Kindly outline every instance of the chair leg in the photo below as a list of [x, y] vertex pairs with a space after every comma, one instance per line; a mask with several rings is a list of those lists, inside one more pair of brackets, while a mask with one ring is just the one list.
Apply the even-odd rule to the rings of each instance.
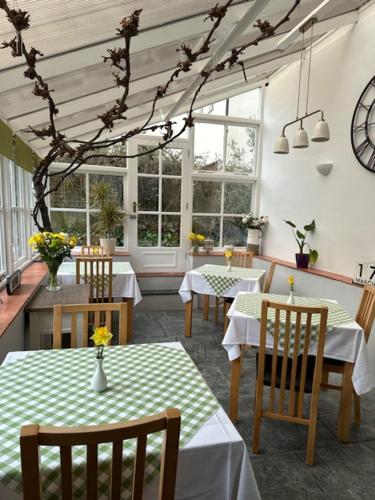
[[261, 428], [262, 410], [262, 401], [261, 396], [256, 394], [255, 401], [254, 421], [253, 426], [253, 435], [252, 454], [259, 454], [260, 432]]
[[316, 438], [316, 434], [317, 422], [314, 418], [314, 420], [310, 421], [308, 433], [307, 451], [306, 464], [309, 465], [313, 465], [314, 461], [315, 446]]
[[229, 303], [228, 305], [225, 301], [223, 305], [224, 324], [224, 336], [226, 332], [229, 325], [229, 319], [227, 316], [227, 314], [229, 310]]
[[[329, 382], [329, 371], [323, 369], [322, 373], [321, 382], [323, 384], [328, 384]], [[328, 389], [325, 387], [321, 387], [322, 392], [323, 391], [325, 391]]]
[[361, 421], [360, 402], [360, 396], [359, 396], [353, 391], [354, 410], [355, 420], [355, 424], [356, 426], [360, 426]]
[[219, 297], [215, 297], [215, 301], [214, 316], [214, 324], [216, 325], [218, 324], [219, 312]]

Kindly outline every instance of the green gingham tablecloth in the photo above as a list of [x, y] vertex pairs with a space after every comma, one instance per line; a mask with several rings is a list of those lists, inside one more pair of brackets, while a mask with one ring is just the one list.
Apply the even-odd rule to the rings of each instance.
[[[289, 296], [285, 295], [265, 294], [239, 294], [236, 299], [234, 306], [235, 311], [248, 315], [260, 320], [261, 316], [262, 301], [267, 300], [275, 302], [287, 303]], [[316, 298], [295, 297], [295, 305], [313, 307], [328, 306], [327, 333], [331, 331], [338, 325], [352, 322], [353, 319], [338, 303], [327, 300]], [[284, 343], [286, 324], [286, 313], [281, 310], [280, 317], [280, 325], [278, 345], [280, 350], [284, 348]], [[318, 338], [320, 318], [319, 315], [312, 314], [310, 343], [316, 342]], [[294, 342], [296, 314], [292, 313], [291, 320], [289, 346], [288, 354], [292, 357], [294, 350]], [[301, 353], [303, 349], [306, 325], [306, 314], [301, 316], [301, 327], [299, 347], [298, 352]], [[267, 321], [267, 330], [272, 335], [274, 330], [275, 309], [269, 309]]]
[[[187, 353], [170, 347], [152, 344], [131, 346], [117, 346], [106, 348], [104, 366], [110, 387], [106, 392], [99, 394], [90, 389], [90, 383], [95, 367], [95, 349], [72, 349], [41, 351], [31, 354], [22, 360], [0, 367], [0, 374], [3, 384], [0, 418], [0, 482], [5, 486], [20, 493], [22, 488], [19, 447], [20, 426], [31, 423], [37, 423], [41, 425], [93, 425], [125, 421], [160, 412], [169, 407], [179, 408], [182, 416], [180, 442], [180, 447], [184, 447], [204, 424], [219, 408], [219, 404]], [[41, 467], [44, 499], [60, 499], [60, 463], [58, 447], [41, 447]], [[73, 453], [73, 498], [85, 498], [86, 460], [86, 451], [84, 447], [75, 447]], [[109, 499], [111, 446], [107, 444], [99, 446], [98, 461], [98, 483], [99, 499]], [[156, 433], [148, 437], [145, 478], [147, 484], [159, 474], [162, 433]], [[123, 498], [129, 498], [136, 441], [124, 441]]]
[[214, 290], [216, 295], [220, 297], [227, 291], [242, 280], [251, 279], [260, 279], [265, 272], [262, 270], [250, 268], [232, 267], [231, 271], [228, 271], [226, 266], [214, 265], [204, 265], [193, 270], [200, 273]]

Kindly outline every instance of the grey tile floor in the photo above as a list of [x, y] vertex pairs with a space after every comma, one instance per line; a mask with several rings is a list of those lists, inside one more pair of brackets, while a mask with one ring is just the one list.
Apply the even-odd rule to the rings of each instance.
[[[342, 444], [336, 440], [335, 432], [338, 413], [339, 393], [332, 391], [321, 393], [315, 464], [311, 467], [305, 465], [306, 439], [307, 435], [305, 427], [263, 419], [261, 438], [261, 455], [256, 456], [251, 454], [252, 415], [254, 395], [255, 369], [254, 353], [250, 351], [246, 355], [241, 383], [239, 422], [237, 427], [247, 446], [258, 484], [263, 500], [304, 499], [354, 499], [358, 500], [375, 499], [375, 390], [361, 398], [362, 414], [362, 423], [360, 428], [352, 427], [350, 444]], [[222, 324], [215, 327], [212, 321], [201, 321], [201, 311], [194, 311], [192, 339], [184, 338], [184, 311], [155, 311], [145, 312], [136, 310], [134, 317], [134, 343], [173, 341], [181, 341], [185, 348], [189, 353], [224, 409], [228, 410], [229, 380], [230, 368], [226, 353], [221, 345], [222, 335]]]

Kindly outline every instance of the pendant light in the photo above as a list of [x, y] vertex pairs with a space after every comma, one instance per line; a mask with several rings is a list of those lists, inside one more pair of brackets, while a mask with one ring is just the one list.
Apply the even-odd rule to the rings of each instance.
[[[309, 145], [309, 140], [308, 135], [303, 126], [303, 123], [305, 119], [318, 113], [321, 115], [320, 119], [314, 127], [311, 140], [315, 142], [321, 142], [328, 141], [330, 137], [329, 127], [327, 123], [324, 119], [324, 115], [323, 111], [319, 109], [309, 113], [308, 110], [311, 70], [313, 35], [313, 25], [317, 22], [317, 18], [312, 18], [303, 25], [300, 29], [302, 33], [302, 43], [299, 70], [298, 86], [296, 119], [284, 125], [281, 136], [277, 139], [274, 150], [274, 153], [279, 154], [285, 154], [289, 153], [289, 142], [285, 132], [286, 128], [291, 125], [299, 122], [299, 127], [294, 136], [293, 143], [293, 148], [300, 149], [307, 148]], [[304, 49], [304, 34], [309, 29], [311, 29], [310, 38], [309, 57], [308, 74], [306, 92], [306, 106], [304, 116], [299, 116], [301, 90], [302, 72]]]

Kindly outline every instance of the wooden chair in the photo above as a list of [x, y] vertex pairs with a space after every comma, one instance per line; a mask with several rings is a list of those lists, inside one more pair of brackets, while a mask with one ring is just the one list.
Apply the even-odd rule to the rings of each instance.
[[[283, 304], [267, 301], [263, 301], [262, 306], [258, 363], [253, 431], [253, 453], [259, 453], [259, 445], [261, 421], [262, 417], [266, 417], [304, 425], [308, 426], [307, 458], [306, 463], [312, 466], [314, 458], [319, 396], [322, 372], [324, 344], [327, 326], [328, 307], [306, 307]], [[310, 344], [312, 314], [320, 315], [319, 331], [316, 357], [308, 355]], [[266, 337], [269, 330], [267, 324], [268, 313], [271, 308], [275, 311], [275, 316], [273, 336], [273, 348], [271, 354], [266, 354]], [[280, 319], [281, 313], [285, 313], [285, 332], [283, 352], [279, 355], [278, 345], [280, 333]], [[311, 393], [309, 416], [303, 417], [303, 405], [305, 393]], [[265, 385], [270, 385], [268, 405], [264, 401], [263, 393]], [[288, 357], [289, 347], [294, 339], [293, 357]], [[293, 334], [291, 328], [291, 314], [295, 319], [295, 329]], [[305, 324], [305, 332], [304, 339], [301, 333], [301, 324]], [[289, 394], [288, 403], [286, 406], [286, 390]], [[302, 348], [302, 354], [298, 353]]]
[[85, 257], [76, 257], [76, 284], [84, 283], [85, 284], [89, 284], [89, 298], [90, 302], [112, 302], [113, 299], [112, 294], [113, 274], [112, 269], [112, 257], [97, 257], [85, 256]]
[[53, 349], [59, 349], [62, 347], [63, 323], [63, 314], [70, 314], [70, 348], [77, 348], [77, 330], [78, 318], [82, 317], [82, 326], [79, 327], [82, 331], [82, 347], [88, 347], [89, 325], [96, 327], [103, 326], [107, 326], [108, 330], [112, 332], [113, 313], [118, 313], [118, 319], [119, 329], [118, 333], [119, 339], [119, 344], [123, 345], [127, 345], [127, 311], [128, 305], [125, 301], [120, 303], [64, 305], [55, 305], [53, 319]]
[[95, 256], [104, 257], [105, 255], [104, 247], [103, 246], [95, 245], [82, 245], [81, 248], [81, 256]]
[[[253, 252], [241, 250], [233, 250], [232, 265], [233, 267], [252, 268]], [[215, 297], [214, 322], [217, 326], [219, 315], [219, 308], [223, 303], [223, 307], [224, 323], [226, 315], [225, 308], [226, 299], [219, 297]], [[230, 307], [230, 301], [229, 304]]]
[[75, 427], [59, 427], [32, 425], [26, 425], [21, 428], [20, 441], [23, 493], [23, 500], [42, 500], [41, 480], [39, 465], [39, 446], [54, 446], [60, 448], [61, 471], [61, 491], [59, 497], [65, 500], [72, 500], [72, 446], [87, 446], [86, 499], [96, 500], [98, 496], [97, 488], [98, 478], [98, 445], [102, 443], [112, 443], [112, 454], [110, 496], [111, 500], [120, 500], [123, 494], [122, 487], [123, 440], [137, 439], [137, 443], [132, 486], [132, 500], [142, 500], [147, 439], [148, 434], [164, 431], [164, 441], [162, 449], [158, 500], [174, 500], [178, 456], [180, 425], [180, 413], [178, 409], [168, 409], [162, 413], [127, 422], [103, 425]]
[[[370, 286], [365, 286], [355, 320], [363, 328], [366, 341], [367, 343], [368, 341], [375, 318], [375, 288]], [[323, 362], [322, 389], [331, 389], [341, 391], [343, 394], [343, 385], [335, 385], [329, 383], [329, 373], [336, 373], [344, 375], [344, 362], [339, 360], [324, 358]], [[353, 391], [355, 425], [360, 426], [360, 397]]]

